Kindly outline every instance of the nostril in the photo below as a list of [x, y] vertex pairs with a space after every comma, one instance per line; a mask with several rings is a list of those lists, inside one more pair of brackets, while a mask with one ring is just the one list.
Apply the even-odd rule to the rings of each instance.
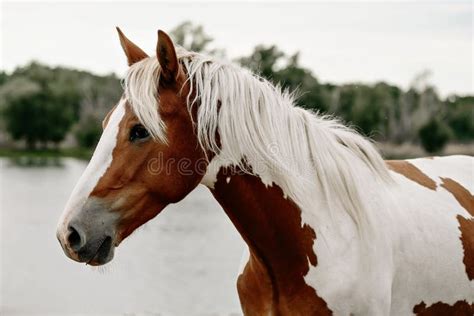
[[68, 243], [71, 249], [75, 251], [78, 251], [82, 246], [84, 241], [80, 234], [79, 233], [74, 227], [70, 226], [69, 229], [69, 234], [67, 238]]

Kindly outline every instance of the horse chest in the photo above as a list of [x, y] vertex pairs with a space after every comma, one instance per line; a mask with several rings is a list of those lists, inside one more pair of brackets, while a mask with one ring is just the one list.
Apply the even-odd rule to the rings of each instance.
[[292, 277], [289, 279], [282, 275], [280, 271], [275, 271], [271, 268], [267, 266], [255, 255], [251, 254], [247, 263], [244, 269], [238, 278], [237, 285], [239, 297], [244, 315], [332, 315], [332, 311], [328, 308], [326, 303], [322, 298], [318, 296], [314, 288], [307, 285], [304, 280], [303, 275], [299, 274], [294, 275], [291, 270], [286, 274]]
[[239, 297], [242, 307], [242, 309], [245, 315], [269, 315], [273, 314], [273, 296], [273, 290], [270, 277], [267, 272], [255, 259], [250, 258], [243, 271], [239, 276], [237, 282], [237, 286]]

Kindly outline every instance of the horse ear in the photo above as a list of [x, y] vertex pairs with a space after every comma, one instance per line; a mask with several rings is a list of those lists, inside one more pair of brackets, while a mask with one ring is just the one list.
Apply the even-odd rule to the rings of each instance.
[[148, 57], [148, 55], [140, 48], [128, 39], [123, 33], [120, 29], [119, 27], [116, 27], [119, 37], [121, 45], [127, 57], [128, 65], [130, 66], [137, 62], [141, 61], [143, 59]]
[[166, 81], [172, 82], [176, 79], [179, 70], [179, 66], [177, 57], [174, 45], [171, 39], [164, 31], [158, 30], [158, 32], [157, 55], [158, 60], [162, 69], [162, 75]]

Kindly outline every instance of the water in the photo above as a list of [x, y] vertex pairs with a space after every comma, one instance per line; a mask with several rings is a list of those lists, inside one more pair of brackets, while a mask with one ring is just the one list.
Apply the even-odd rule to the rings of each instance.
[[114, 260], [103, 268], [95, 268], [71, 261], [63, 253], [55, 236], [56, 224], [71, 190], [85, 167], [85, 163], [72, 159], [62, 159], [60, 166], [32, 167], [20, 167], [7, 160], [0, 159], [0, 229], [1, 262], [0, 315], [235, 315], [241, 314], [235, 283], [244, 245], [234, 227], [206, 188], [201, 185], [185, 199], [176, 205], [170, 205], [159, 215], [122, 243], [116, 252]]

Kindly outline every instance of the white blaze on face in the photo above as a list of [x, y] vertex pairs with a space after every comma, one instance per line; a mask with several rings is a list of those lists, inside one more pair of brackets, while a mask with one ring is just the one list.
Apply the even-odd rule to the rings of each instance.
[[108, 123], [103, 132], [92, 157], [87, 167], [73, 190], [58, 224], [58, 231], [62, 234], [67, 233], [67, 224], [74, 214], [79, 213], [100, 179], [105, 173], [111, 164], [113, 159], [112, 154], [117, 142], [117, 137], [119, 130], [119, 125], [125, 113], [125, 107], [126, 99], [122, 98], [119, 103], [110, 116]]

